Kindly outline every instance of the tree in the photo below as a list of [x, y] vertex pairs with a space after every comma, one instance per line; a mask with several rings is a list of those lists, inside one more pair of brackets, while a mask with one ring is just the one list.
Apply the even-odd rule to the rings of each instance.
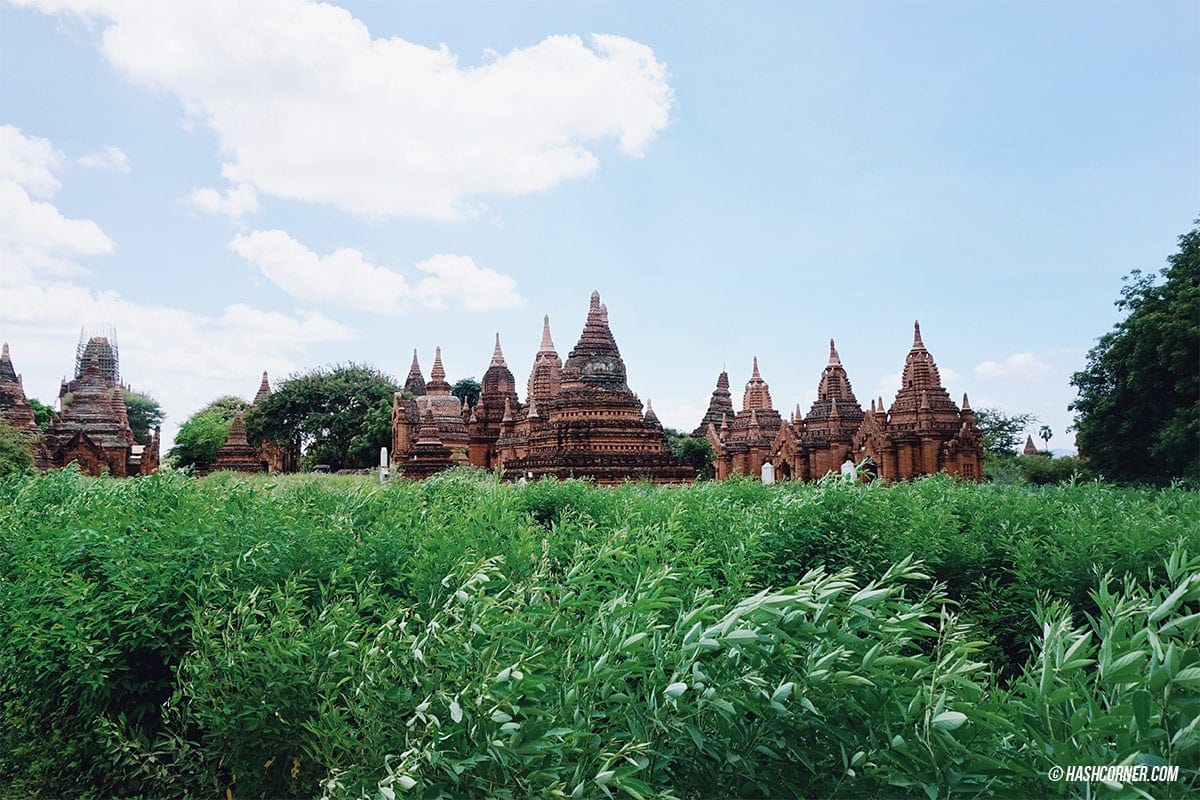
[[451, 390], [452, 395], [459, 398], [467, 407], [474, 407], [478, 401], [481, 391], [481, 384], [472, 377], [468, 377], [458, 381], [454, 385]]
[[1049, 425], [1042, 425], [1039, 430], [1039, 437], [1045, 442], [1045, 447], [1048, 452], [1048, 444], [1053, 435], [1053, 431]]
[[1039, 419], [1035, 415], [1026, 413], [1009, 416], [997, 408], [983, 408], [975, 411], [976, 423], [981, 433], [983, 445], [986, 451], [996, 456], [1012, 456], [1017, 455], [1022, 444], [1022, 436], [1028, 427]]
[[674, 428], [664, 428], [664, 435], [675, 456], [696, 469], [698, 474], [698, 480], [709, 480], [714, 477], [713, 454], [711, 444], [706, 437], [695, 437], [687, 436]]
[[122, 388], [122, 395], [130, 425], [136, 442], [144, 445], [149, 443], [151, 430], [160, 426], [166, 417], [159, 403], [150, 395], [130, 389]]
[[1129, 313], [1089, 351], [1085, 369], [1074, 374], [1071, 380], [1079, 395], [1069, 408], [1076, 412], [1075, 427], [1079, 452], [1088, 459], [1091, 468], [1112, 481], [1135, 483], [1165, 483], [1177, 477], [1195, 481], [1200, 475], [1200, 226], [1180, 236], [1178, 252], [1168, 257], [1168, 266], [1151, 276], [1134, 269], [1126, 278], [1117, 307]]
[[35, 420], [37, 424], [43, 431], [47, 429], [52, 422], [57, 419], [58, 415], [52, 406], [44, 404], [39, 399], [29, 396], [28, 401], [34, 412]]
[[226, 440], [231, 423], [238, 412], [243, 412], [251, 406], [245, 400], [232, 396], [224, 396], [213, 401], [187, 419], [181, 426], [176, 436], [174, 445], [167, 454], [167, 458], [177, 467], [190, 467], [199, 471], [206, 470], [212, 466], [220, 449]]
[[11, 425], [4, 419], [0, 417], [0, 477], [15, 472], [24, 472], [34, 469], [33, 443], [31, 438]]
[[391, 444], [391, 401], [398, 387], [394, 379], [371, 366], [350, 364], [315, 369], [308, 373], [290, 377], [279, 385], [272, 394], [251, 409], [244, 419], [251, 442], [269, 439], [281, 447], [301, 450], [307, 465], [326, 464], [332, 470], [370, 467], [377, 464], [380, 448]]

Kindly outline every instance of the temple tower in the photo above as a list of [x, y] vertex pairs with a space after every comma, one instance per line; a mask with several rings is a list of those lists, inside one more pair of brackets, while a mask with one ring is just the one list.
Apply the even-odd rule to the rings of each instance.
[[869, 456], [882, 479], [905, 480], [942, 471], [972, 480], [983, 480], [983, 457], [982, 438], [966, 397], [961, 412], [943, 386], [935, 360], [923, 343], [919, 322], [915, 322], [912, 347], [906, 359], [900, 388], [890, 408], [884, 413], [882, 399], [874, 411], [867, 413], [853, 443], [858, 459]]
[[710, 424], [715, 429], [719, 429], [723, 418], [727, 416], [731, 418], [735, 416], [734, 407], [732, 401], [728, 373], [723, 369], [717, 380], [716, 386], [712, 393], [708, 408], [700, 423], [691, 435], [695, 437], [706, 437]]
[[782, 417], [774, 407], [768, 385], [760, 374], [757, 357], [754, 357], [751, 376], [744, 389], [742, 410], [730, 420], [727, 429], [710, 432], [710, 442], [713, 446], [716, 478], [723, 479], [733, 474], [760, 476], [763, 463], [771, 458], [771, 448], [782, 424]]

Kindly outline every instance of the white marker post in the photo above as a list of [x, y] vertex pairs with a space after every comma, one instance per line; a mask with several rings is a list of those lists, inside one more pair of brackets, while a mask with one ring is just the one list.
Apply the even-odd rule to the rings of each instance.
[[389, 477], [388, 463], [388, 452], [386, 447], [381, 447], [380, 456], [380, 483], [386, 483]]

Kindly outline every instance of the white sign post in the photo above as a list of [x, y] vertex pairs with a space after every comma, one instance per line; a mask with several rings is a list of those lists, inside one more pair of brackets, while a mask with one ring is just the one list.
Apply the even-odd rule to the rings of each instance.
[[380, 456], [380, 483], [386, 483], [389, 477], [388, 460], [388, 452], [386, 447], [381, 447]]

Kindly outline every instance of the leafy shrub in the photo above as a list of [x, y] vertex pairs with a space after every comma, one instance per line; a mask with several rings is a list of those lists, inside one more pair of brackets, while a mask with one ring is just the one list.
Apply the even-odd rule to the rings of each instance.
[[841, 483], [764, 485], [746, 479], [666, 489], [634, 484], [607, 490], [579, 482], [499, 483], [487, 473], [459, 469], [416, 484], [327, 476], [95, 479], [69, 471], [0, 479], [0, 773], [13, 796], [76, 796], [463, 797], [934, 796], [957, 793], [1034, 796], [1085, 791], [1044, 778], [1054, 765], [1168, 762], [1186, 769], [1181, 782], [1152, 787], [1159, 796], [1183, 796], [1197, 789], [1200, 589], [1200, 495], [1182, 490], [1127, 490], [1092, 483], [1045, 487], [977, 485], [941, 478], [888, 487]]

